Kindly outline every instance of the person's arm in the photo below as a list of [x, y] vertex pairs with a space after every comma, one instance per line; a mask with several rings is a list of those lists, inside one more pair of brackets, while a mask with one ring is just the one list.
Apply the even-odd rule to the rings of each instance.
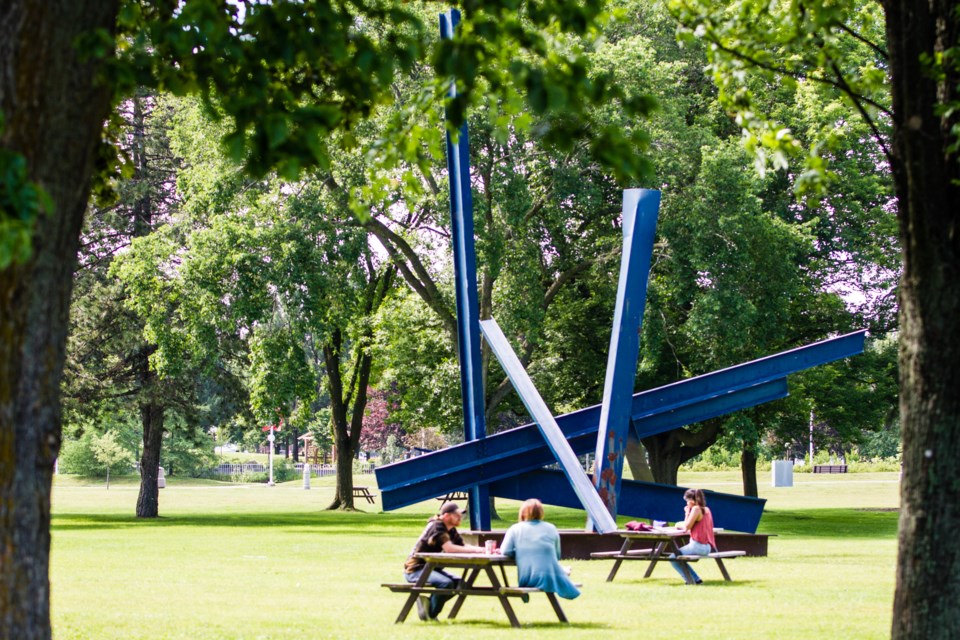
[[699, 506], [695, 506], [689, 510], [683, 523], [678, 523], [676, 526], [677, 529], [689, 531], [696, 522], [699, 521], [702, 516], [701, 510]]
[[507, 530], [500, 548], [500, 553], [509, 557], [515, 557], [516, 553], [515, 535], [516, 529], [516, 525], [513, 525]]
[[464, 544], [457, 544], [449, 540], [443, 543], [442, 548], [443, 552], [448, 553], [485, 553], [485, 548], [479, 546]]

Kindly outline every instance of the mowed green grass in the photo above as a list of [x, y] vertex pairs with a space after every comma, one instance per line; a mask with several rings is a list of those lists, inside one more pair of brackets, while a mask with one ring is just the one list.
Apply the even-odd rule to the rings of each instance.
[[[611, 565], [604, 561], [571, 561], [576, 580], [584, 585], [581, 598], [562, 602], [571, 624], [559, 625], [545, 598], [535, 596], [529, 604], [513, 601], [524, 629], [512, 630], [495, 599], [469, 598], [457, 619], [425, 624], [412, 615], [403, 625], [393, 624], [404, 598], [379, 586], [401, 580], [401, 564], [437, 503], [432, 501], [384, 514], [378, 504], [358, 503], [359, 513], [325, 512], [333, 496], [332, 479], [314, 480], [308, 492], [297, 481], [276, 486], [226, 484], [170, 478], [161, 493], [161, 519], [140, 522], [133, 515], [138, 490], [132, 478], [111, 483], [110, 489], [60, 476], [54, 483], [51, 576], [54, 637], [60, 640], [126, 638], [251, 639], [346, 638], [501, 638], [511, 635], [528, 638], [673, 638], [692, 635], [714, 638], [888, 638], [895, 576], [898, 482], [896, 474], [795, 475], [793, 488], [769, 488], [769, 478], [761, 477], [761, 495], [769, 500], [760, 531], [774, 534], [767, 558], [738, 558], [726, 563], [735, 581], [724, 583], [714, 562], [702, 562], [696, 567], [706, 584], [686, 587], [668, 565], [658, 565], [651, 579], [642, 579], [645, 563], [626, 563], [613, 584], [604, 582]], [[681, 474], [680, 484], [741, 493], [738, 473]], [[583, 526], [582, 512], [548, 507], [548, 519], [564, 529]], [[497, 501], [503, 529], [515, 519], [517, 502]], [[373, 476], [357, 476], [357, 484], [375, 485]]]

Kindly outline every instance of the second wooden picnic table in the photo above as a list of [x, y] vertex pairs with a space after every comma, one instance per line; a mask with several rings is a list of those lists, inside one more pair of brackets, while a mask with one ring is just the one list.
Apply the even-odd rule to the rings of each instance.
[[[723, 558], [736, 557], [745, 555], [744, 551], [713, 552], [705, 556], [682, 555], [680, 541], [689, 536], [689, 531], [673, 529], [662, 529], [654, 531], [617, 531], [624, 541], [620, 551], [592, 553], [590, 557], [600, 559], [615, 559], [614, 565], [607, 578], [607, 582], [612, 582], [624, 560], [639, 560], [648, 561], [649, 565], [643, 577], [650, 577], [657, 563], [662, 560], [666, 561], [675, 560], [680, 567], [685, 583], [694, 584], [693, 575], [688, 565], [702, 558], [715, 559], [726, 582], [732, 580], [723, 563]], [[633, 545], [640, 540], [653, 542], [652, 548], [632, 549]]]

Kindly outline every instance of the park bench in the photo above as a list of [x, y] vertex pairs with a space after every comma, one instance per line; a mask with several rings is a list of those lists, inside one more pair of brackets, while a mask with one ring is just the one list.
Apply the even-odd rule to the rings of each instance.
[[368, 487], [364, 486], [353, 486], [353, 497], [366, 499], [370, 504], [375, 504], [375, 500], [376, 494], [371, 494]]
[[467, 504], [469, 497], [469, 493], [465, 491], [453, 491], [442, 496], [438, 496], [436, 499], [442, 503], [453, 502], [463, 503], [463, 506]]
[[814, 465], [813, 469], [813, 473], [847, 473], [847, 464], [838, 464], [834, 465], [830, 464], [821, 464], [819, 465]]

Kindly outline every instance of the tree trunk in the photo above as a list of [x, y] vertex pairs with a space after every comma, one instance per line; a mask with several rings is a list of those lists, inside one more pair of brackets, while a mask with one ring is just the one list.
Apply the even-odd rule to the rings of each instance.
[[678, 470], [681, 463], [681, 451], [682, 445], [677, 430], [667, 432], [641, 439], [649, 454], [649, 465], [655, 482], [663, 484], [676, 485]]
[[650, 468], [655, 482], [665, 484], [676, 485], [679, 466], [697, 456], [715, 443], [721, 433], [722, 418], [714, 418], [703, 422], [699, 431], [694, 432], [681, 428], [641, 439], [649, 454]]
[[894, 125], [892, 169], [899, 211], [904, 266], [900, 292], [900, 404], [903, 445], [903, 466], [896, 593], [894, 599], [892, 634], [893, 639], [955, 638], [960, 620], [960, 555], [954, 535], [960, 526], [960, 507], [955, 499], [960, 479], [960, 382], [957, 364], [960, 360], [960, 233], [957, 204], [960, 200], [960, 165], [951, 128], [960, 125], [960, 114], [937, 115], [936, 106], [960, 99], [955, 56], [942, 79], [930, 70], [930, 61], [959, 44], [960, 18], [954, 1], [911, 2], [906, 0], [888, 0], [883, 3], [886, 13]]
[[757, 459], [755, 447], [745, 445], [741, 452], [741, 467], [743, 492], [743, 496], [758, 497], [757, 472]]
[[148, 403], [141, 406], [141, 417], [143, 428], [143, 451], [141, 459], [141, 478], [140, 489], [136, 509], [136, 516], [142, 518], [155, 518], [159, 516], [159, 491], [158, 482], [161, 450], [164, 427], [164, 408], [154, 403]]
[[333, 426], [333, 437], [335, 446], [336, 490], [334, 501], [326, 508], [331, 509], [354, 510], [352, 480], [354, 451], [348, 431], [347, 412], [348, 399], [344, 395], [344, 386], [340, 371], [342, 340], [342, 335], [339, 330], [333, 330], [329, 344], [323, 346], [324, 361], [328, 379], [328, 386], [331, 404], [331, 414]]
[[[69, 306], [79, 235], [90, 190], [94, 154], [110, 104], [110, 92], [105, 83], [93, 83], [97, 67], [75, 51], [74, 43], [81, 34], [100, 29], [112, 32], [117, 9], [117, 1], [83, 2], [72, 0], [8, 0], [0, 4], [0, 108], [5, 120], [0, 137], [0, 154], [9, 151], [25, 158], [28, 178], [43, 187], [55, 208], [37, 217], [32, 235], [33, 253], [27, 261], [0, 270], [0, 637], [24, 640], [50, 637], [49, 596], [50, 496], [53, 465], [61, 444], [60, 384], [64, 363]], [[3, 217], [20, 213], [3, 211]]]

